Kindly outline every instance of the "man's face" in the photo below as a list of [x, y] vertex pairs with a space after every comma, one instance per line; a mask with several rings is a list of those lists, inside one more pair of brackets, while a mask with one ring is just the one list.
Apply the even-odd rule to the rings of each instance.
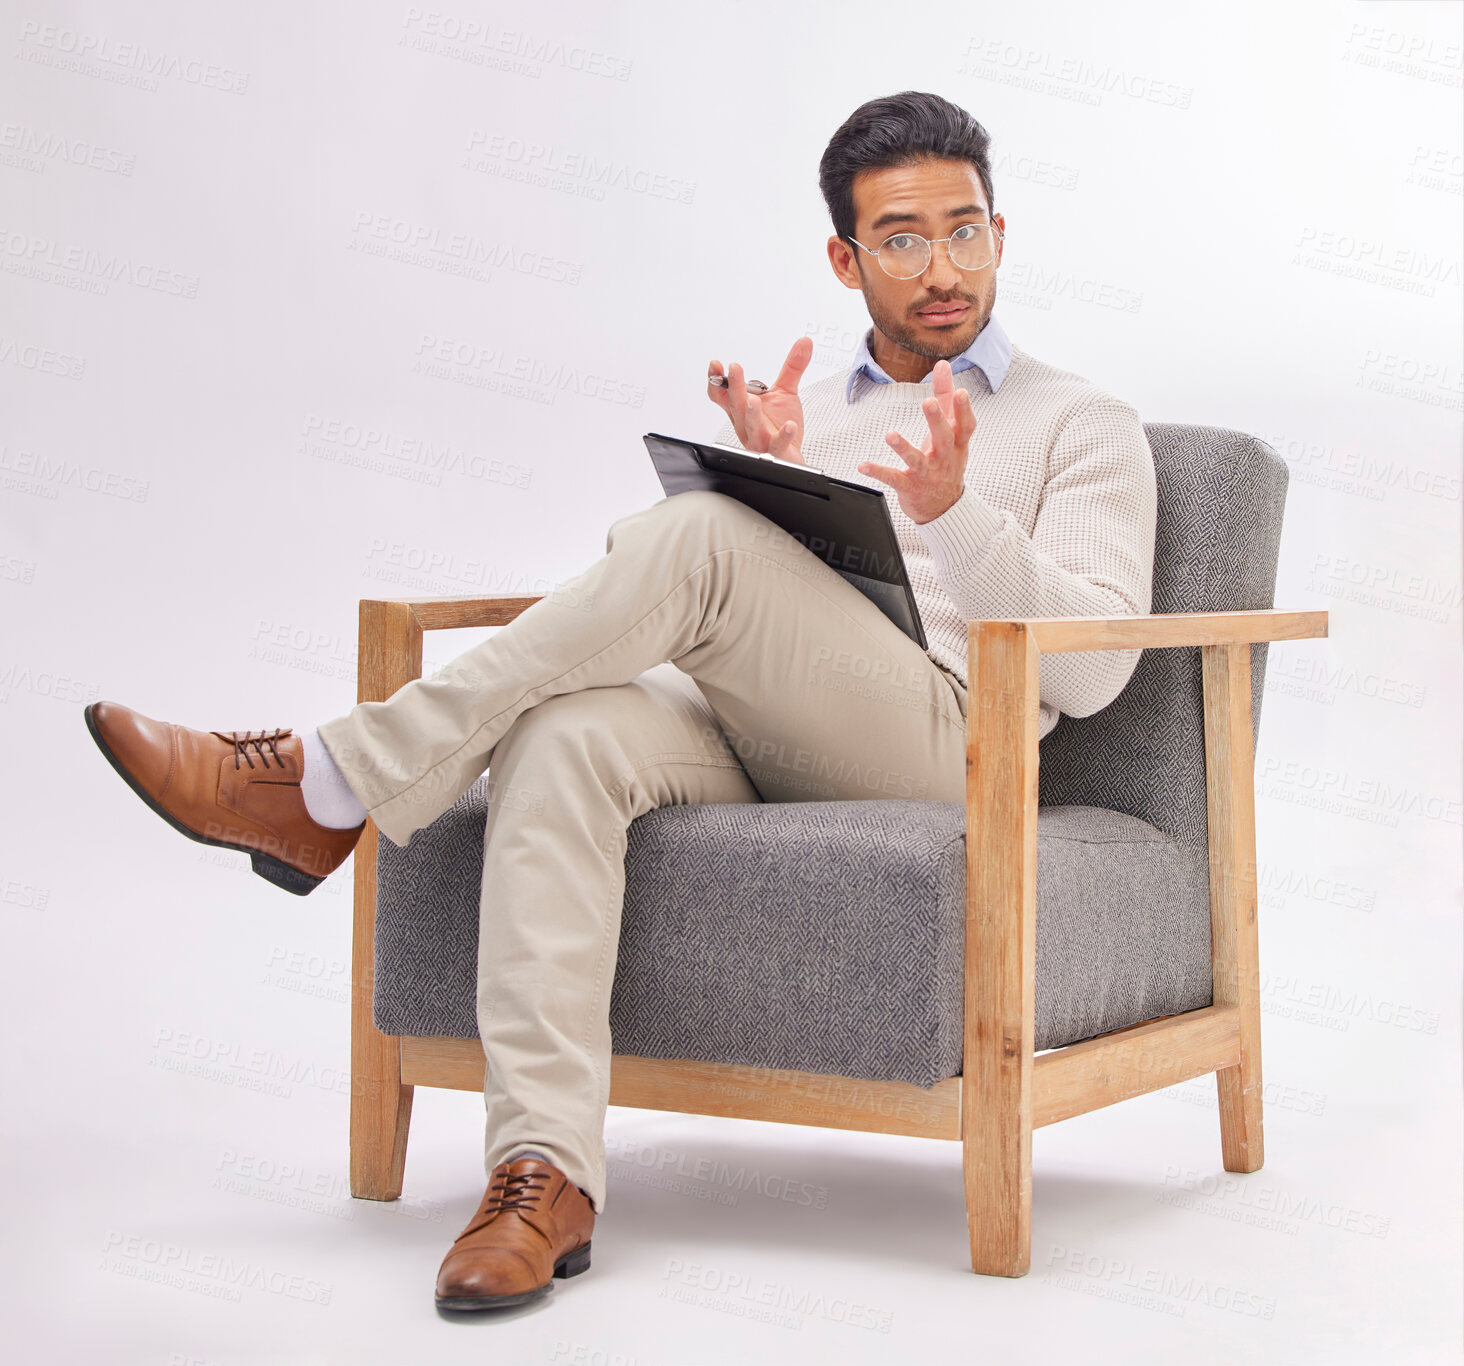
[[[933, 246], [925, 273], [909, 279], [891, 279], [874, 256], [834, 236], [828, 242], [829, 257], [836, 274], [847, 287], [861, 289], [876, 330], [876, 360], [885, 363], [877, 351], [883, 351], [904, 369], [924, 375], [938, 358], [954, 358], [970, 346], [989, 318], [994, 304], [1002, 244], [996, 239], [994, 260], [974, 272], [953, 265], [945, 242]], [[893, 233], [909, 231], [933, 241], [947, 237], [961, 224], [991, 222], [1004, 230], [1003, 216], [991, 213], [975, 166], [965, 161], [930, 158], [912, 164], [861, 172], [854, 180], [855, 238], [872, 252]], [[891, 345], [880, 346], [880, 333]]]

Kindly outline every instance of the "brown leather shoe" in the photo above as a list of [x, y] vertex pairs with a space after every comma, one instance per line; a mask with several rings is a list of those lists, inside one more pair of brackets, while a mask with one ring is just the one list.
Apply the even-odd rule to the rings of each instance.
[[249, 852], [254, 871], [272, 883], [300, 896], [309, 892], [342, 863], [357, 842], [366, 822], [347, 830], [321, 826], [308, 815], [300, 785], [303, 768], [302, 742], [289, 728], [257, 732], [203, 732], [151, 719], [115, 702], [98, 701], [85, 707], [86, 727], [107, 759], [143, 802], [183, 834], [201, 843]]
[[590, 1240], [596, 1215], [589, 1197], [556, 1166], [536, 1158], [526, 1157], [497, 1164], [480, 1207], [448, 1252], [437, 1277], [436, 1304], [442, 1310], [468, 1311], [511, 1306], [537, 1298], [552, 1290], [552, 1279], [578, 1275], [590, 1267]]

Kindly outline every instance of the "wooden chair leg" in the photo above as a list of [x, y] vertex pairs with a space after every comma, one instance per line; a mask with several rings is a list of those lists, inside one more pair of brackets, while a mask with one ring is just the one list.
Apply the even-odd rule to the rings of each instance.
[[963, 1169], [972, 1271], [978, 1274], [1014, 1277], [1026, 1275], [1030, 1267], [1031, 1218], [1031, 1127], [1016, 1113], [994, 1115], [992, 1122], [979, 1126], [979, 1133], [963, 1132]]
[[1216, 1072], [1224, 1169], [1235, 1172], [1254, 1172], [1263, 1165], [1262, 1095], [1251, 671], [1250, 644], [1202, 646], [1210, 870], [1213, 1004], [1234, 1004], [1239, 1008], [1240, 1062]]
[[[375, 918], [377, 895], [376, 867], [379, 831], [369, 819], [354, 852], [354, 896], [352, 950], [350, 1146], [350, 1189], [357, 1198], [395, 1201], [401, 1193], [413, 1091], [402, 1083], [400, 1040], [377, 1031], [373, 1018]], [[364, 599], [360, 604], [358, 664], [358, 701], [385, 701], [409, 681], [420, 676], [422, 664], [422, 627], [408, 604]]]
[[353, 1076], [353, 1086], [361, 1089], [352, 1097], [350, 1151], [350, 1191], [355, 1198], [385, 1201], [395, 1201], [401, 1196], [413, 1087], [362, 1079], [358, 1074]]
[[1038, 741], [1038, 650], [1024, 623], [974, 623], [970, 625], [967, 736], [967, 917], [965, 947], [965, 1022], [961, 1117], [964, 1180], [973, 1271], [1012, 1277], [1027, 1274], [1030, 1265], [1032, 1092], [1033, 1088]]
[[350, 1190], [358, 1198], [390, 1201], [401, 1195], [413, 1089], [401, 1083], [400, 1042], [376, 1029], [371, 1011], [374, 982], [374, 917], [376, 894], [376, 859], [378, 832], [370, 821], [354, 852], [356, 904], [352, 978], [350, 1136]]

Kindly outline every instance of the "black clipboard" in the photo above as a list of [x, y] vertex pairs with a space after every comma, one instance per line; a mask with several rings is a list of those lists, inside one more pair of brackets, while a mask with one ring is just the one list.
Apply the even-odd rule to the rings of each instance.
[[925, 633], [883, 491], [837, 478], [807, 466], [722, 445], [650, 433], [643, 436], [665, 493], [670, 496], [696, 488], [721, 492], [758, 511], [813, 552], [873, 602], [923, 650], [928, 648]]

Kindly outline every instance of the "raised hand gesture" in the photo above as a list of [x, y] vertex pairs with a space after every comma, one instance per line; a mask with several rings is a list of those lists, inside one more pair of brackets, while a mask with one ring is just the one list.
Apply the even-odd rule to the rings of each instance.
[[744, 448], [802, 464], [801, 446], [804, 430], [804, 419], [798, 385], [811, 359], [813, 348], [812, 338], [804, 336], [795, 341], [773, 385], [761, 393], [749, 391], [741, 365], [732, 362], [725, 388], [711, 382], [712, 377], [722, 375], [721, 361], [712, 360], [709, 366], [708, 396], [726, 412]]
[[931, 521], [952, 506], [964, 490], [964, 474], [976, 422], [968, 390], [955, 388], [949, 360], [939, 359], [932, 373], [934, 395], [922, 404], [931, 435], [924, 449], [918, 449], [897, 432], [886, 433], [886, 441], [908, 466], [902, 470], [868, 462], [859, 464], [859, 471], [891, 486], [902, 508], [915, 524]]

